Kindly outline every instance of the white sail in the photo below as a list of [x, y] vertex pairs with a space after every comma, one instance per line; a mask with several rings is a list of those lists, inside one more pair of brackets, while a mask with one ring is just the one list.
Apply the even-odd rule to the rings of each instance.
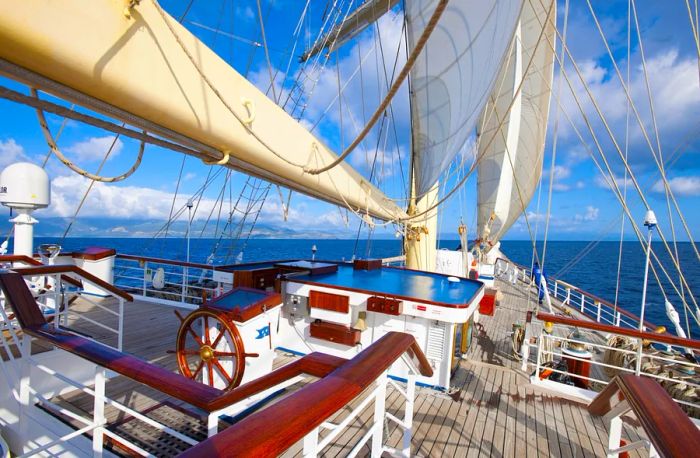
[[[521, 1], [502, 0], [490, 2], [477, 0], [450, 1], [411, 72], [413, 167], [416, 195], [421, 196], [433, 186], [475, 129], [479, 116], [487, 102], [503, 59], [511, 42], [521, 6]], [[408, 49], [412, 49], [425, 28], [437, 4], [437, 0], [410, 0], [405, 2]]]
[[[520, 21], [509, 56], [497, 80], [497, 85], [482, 115], [479, 148], [479, 162], [477, 183], [478, 213], [477, 231], [479, 240], [495, 243], [502, 237], [529, 204], [541, 175], [553, 69], [553, 50], [549, 43], [554, 43], [555, 1], [549, 0], [542, 4], [538, 2], [525, 2]], [[542, 36], [542, 24], [546, 29]], [[550, 20], [546, 21], [548, 11]]]

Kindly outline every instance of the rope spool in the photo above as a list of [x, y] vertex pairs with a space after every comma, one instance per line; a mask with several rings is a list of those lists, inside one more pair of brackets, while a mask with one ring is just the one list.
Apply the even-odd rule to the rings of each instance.
[[[618, 367], [618, 368], [629, 367], [630, 361], [630, 354], [608, 348], [604, 351], [603, 361], [605, 364]], [[622, 350], [635, 350], [636, 345], [626, 337], [620, 336], [614, 336], [607, 341], [606, 346]], [[604, 366], [603, 371], [608, 377], [612, 378], [622, 372], [621, 370]]]

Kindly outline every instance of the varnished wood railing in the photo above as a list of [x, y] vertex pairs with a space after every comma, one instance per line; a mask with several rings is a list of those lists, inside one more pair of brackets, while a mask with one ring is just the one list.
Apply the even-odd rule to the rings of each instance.
[[542, 321], [571, 326], [614, 334], [641, 339], [653, 341], [661, 343], [700, 350], [700, 340], [689, 339], [677, 337], [669, 334], [662, 334], [651, 332], [641, 331], [594, 322], [556, 315], [541, 312], [537, 314], [537, 318]]
[[[619, 450], [621, 423], [620, 416], [629, 410], [633, 411], [643, 428], [655, 451], [662, 457], [690, 457], [700, 453], [700, 431], [684, 412], [659, 383], [649, 378], [630, 374], [617, 375], [591, 403], [588, 408], [590, 414], [598, 416], [607, 416], [610, 422], [609, 454]], [[618, 392], [622, 395], [621, 405], [612, 406], [611, 401]]]
[[[390, 332], [351, 360], [318, 353], [313, 353], [229, 392], [225, 392], [181, 376], [156, 365], [111, 348], [74, 333], [50, 326], [20, 274], [16, 272], [0, 273], [0, 286], [25, 333], [105, 368], [178, 399], [200, 408], [216, 418], [225, 407], [273, 387], [300, 374], [308, 374], [322, 379], [308, 385], [284, 400], [239, 422], [234, 426], [205, 441], [186, 452], [188, 456], [223, 456], [232, 454], [252, 456], [275, 455], [285, 450], [360, 394], [398, 359], [405, 355], [413, 367], [424, 376], [432, 376], [432, 368], [413, 337], [405, 333]], [[276, 429], [269, 425], [282, 425]], [[57, 269], [64, 266], [49, 266]]]
[[[72, 274], [76, 275], [93, 284], [111, 293], [115, 296], [120, 297], [128, 301], [133, 301], [133, 297], [126, 292], [82, 269], [74, 265], [66, 264], [68, 265], [41, 265], [29, 267], [23, 267], [13, 268], [12, 270], [24, 276], [28, 275]], [[75, 284], [76, 280], [64, 275], [62, 275], [62, 279], [70, 283]], [[83, 286], [78, 280], [78, 286]]]
[[180, 457], [219, 456], [277, 456], [299, 441], [363, 392], [403, 354], [408, 353], [423, 376], [432, 376], [432, 369], [413, 336], [404, 333], [390, 332], [349, 361], [320, 380], [301, 389], [296, 393], [265, 409], [244, 419], [232, 426], [183, 453]]
[[[0, 255], [0, 263], [8, 262], [9, 263], [22, 263], [28, 266], [43, 266], [42, 262], [36, 259], [29, 256], [23, 255]], [[66, 282], [71, 284], [77, 287], [82, 287], [81, 282], [73, 278], [66, 276], [62, 276], [61, 279]]]

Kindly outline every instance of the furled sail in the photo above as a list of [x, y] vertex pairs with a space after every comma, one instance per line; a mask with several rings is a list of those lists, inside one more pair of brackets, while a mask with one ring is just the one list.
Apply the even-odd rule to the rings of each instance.
[[550, 43], [554, 43], [556, 1], [549, 0], [544, 2], [525, 2], [509, 56], [496, 80], [497, 84], [483, 113], [480, 123], [479, 158], [477, 186], [478, 210], [477, 235], [480, 240], [493, 244], [499, 240], [528, 206], [541, 176], [553, 70], [554, 52]]
[[[450, 1], [447, 7], [411, 72], [413, 168], [416, 195], [421, 196], [428, 192], [458, 153], [462, 150], [473, 131], [491, 92], [504, 57], [507, 53], [521, 8], [521, 1], [499, 0], [487, 2], [480, 0]], [[409, 52], [414, 46], [427, 24], [437, 4], [438, 0], [406, 0], [405, 11]]]
[[351, 13], [343, 22], [334, 27], [327, 33], [321, 36], [315, 41], [314, 45], [301, 56], [301, 60], [304, 62], [324, 49], [332, 51], [343, 45], [346, 42], [356, 36], [366, 28], [395, 6], [399, 0], [368, 0]]
[[343, 163], [322, 174], [314, 175], [304, 171], [305, 166], [316, 168], [332, 162], [337, 156], [307, 130], [170, 16], [161, 12], [156, 1], [74, 0], [68, 2], [47, 0], [27, 0], [18, 2], [0, 2], [0, 72], [45, 91], [117, 118], [127, 120], [131, 124], [178, 142], [183, 138], [210, 149], [204, 157], [306, 194], [383, 219], [404, 218], [405, 212], [347, 164]]

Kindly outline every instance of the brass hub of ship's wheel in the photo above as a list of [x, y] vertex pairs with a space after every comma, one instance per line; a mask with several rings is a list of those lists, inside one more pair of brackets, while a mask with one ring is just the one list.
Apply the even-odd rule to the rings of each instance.
[[220, 389], [229, 390], [239, 385], [245, 368], [245, 358], [258, 355], [245, 354], [242, 338], [235, 324], [223, 313], [207, 309], [197, 309], [184, 318], [177, 314], [181, 321], [177, 337], [177, 348], [176, 352], [179, 369], [182, 375], [200, 382]]
[[214, 350], [208, 345], [204, 345], [200, 348], [199, 353], [200, 357], [202, 361], [207, 362], [211, 361], [215, 356], [214, 355]]

